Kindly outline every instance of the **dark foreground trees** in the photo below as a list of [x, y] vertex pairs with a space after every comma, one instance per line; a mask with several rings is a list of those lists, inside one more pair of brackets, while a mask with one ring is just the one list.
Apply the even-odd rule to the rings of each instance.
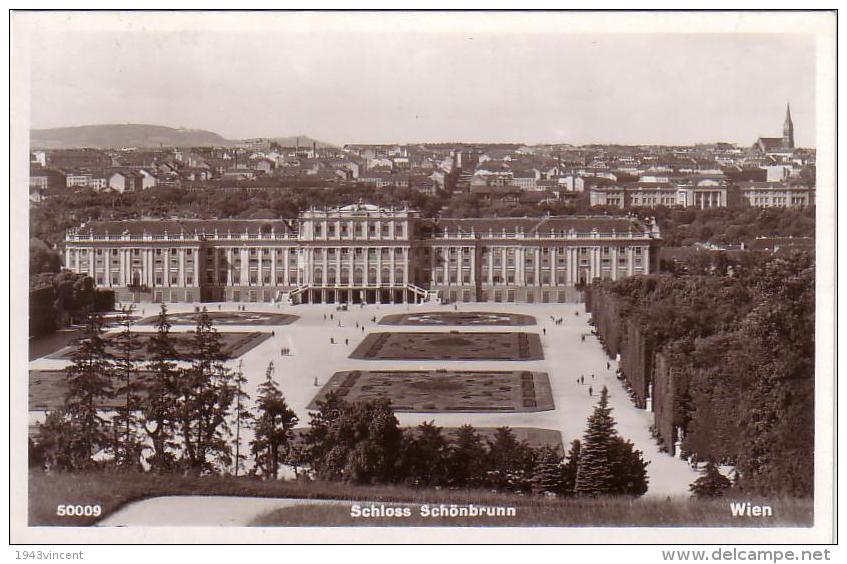
[[114, 367], [106, 352], [101, 315], [91, 312], [87, 318], [83, 337], [72, 357], [72, 363], [65, 369], [68, 390], [63, 409], [47, 414], [46, 421], [39, 428], [39, 441], [42, 446], [45, 462], [48, 466], [65, 470], [89, 469], [97, 465], [93, 457], [111, 445], [108, 423], [101, 411], [103, 404], [114, 396], [113, 383]]

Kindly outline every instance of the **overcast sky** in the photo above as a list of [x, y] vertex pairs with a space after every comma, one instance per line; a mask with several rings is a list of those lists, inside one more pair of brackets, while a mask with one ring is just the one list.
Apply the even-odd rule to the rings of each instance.
[[106, 123], [141, 123], [212, 130], [228, 138], [308, 135], [331, 143], [453, 141], [673, 144], [726, 141], [749, 145], [759, 136], [781, 136], [786, 101], [790, 100], [797, 145], [814, 146], [815, 45], [813, 36], [763, 34], [679, 35], [556, 33], [517, 34], [407, 33], [125, 32], [37, 34], [31, 44], [31, 126], [37, 128]]

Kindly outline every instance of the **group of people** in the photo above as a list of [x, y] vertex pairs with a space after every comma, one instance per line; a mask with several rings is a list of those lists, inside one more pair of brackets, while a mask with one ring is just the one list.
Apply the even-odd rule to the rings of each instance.
[[[586, 384], [585, 383], [585, 379], [584, 375], [581, 375], [580, 377], [576, 379], [577, 384], [582, 385]], [[589, 384], [588, 391], [589, 396], [593, 396], [593, 386]], [[591, 379], [593, 380], [595, 379], [595, 375], [591, 373]]]

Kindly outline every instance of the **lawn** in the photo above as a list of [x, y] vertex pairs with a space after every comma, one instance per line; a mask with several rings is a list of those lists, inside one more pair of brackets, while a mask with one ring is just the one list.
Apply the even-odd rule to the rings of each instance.
[[[251, 526], [303, 526], [348, 527], [354, 526], [463, 527], [493, 526], [510, 527], [786, 527], [811, 526], [813, 510], [811, 500], [781, 500], [768, 502], [774, 507], [775, 516], [770, 519], [744, 518], [732, 517], [728, 500], [699, 501], [691, 499], [664, 500], [656, 499], [603, 498], [599, 499], [573, 498], [550, 499], [537, 496], [489, 496], [485, 499], [479, 499], [475, 502], [465, 500], [455, 509], [464, 508], [470, 513], [471, 505], [491, 509], [500, 508], [500, 514], [514, 508], [514, 514], [473, 516], [432, 516], [437, 511], [450, 510], [450, 504], [433, 500], [429, 503], [391, 504], [376, 503], [308, 504], [274, 510], [252, 521]], [[384, 508], [409, 507], [409, 516], [361, 517], [361, 508], [371, 508], [379, 512]], [[353, 515], [353, 505], [359, 506], [358, 516]]]
[[317, 402], [325, 398], [328, 393], [334, 392], [348, 401], [364, 401], [385, 398], [391, 399], [393, 411], [406, 412], [534, 412], [555, 409], [548, 374], [541, 372], [519, 371], [459, 371], [453, 370], [407, 371], [397, 370], [336, 372], [313, 400], [308, 409], [317, 409]]
[[[774, 507], [774, 517], [770, 519], [745, 519], [731, 517], [728, 500], [693, 501], [686, 498], [672, 500], [615, 498], [599, 499], [569, 498], [551, 498], [493, 493], [482, 491], [415, 489], [399, 486], [355, 486], [339, 483], [280, 481], [263, 481], [250, 478], [216, 477], [197, 477], [127, 473], [47, 474], [33, 470], [29, 474], [29, 526], [83, 526], [95, 524], [98, 517], [57, 517], [57, 506], [61, 504], [101, 505], [103, 518], [132, 501], [166, 495], [209, 495], [343, 500], [380, 504], [413, 504], [412, 517], [401, 521], [406, 526], [467, 526], [476, 524], [519, 526], [682, 526], [749, 527], [812, 526], [813, 504], [811, 499], [774, 499], [761, 501]], [[305, 505], [260, 516], [253, 524], [268, 526], [373, 526], [398, 525], [397, 519], [353, 519], [343, 505], [330, 507]], [[514, 507], [517, 516], [508, 518], [485, 518], [484, 522], [450, 517], [443, 521], [418, 516], [417, 507], [422, 504], [451, 504]]]
[[497, 360], [514, 361], [540, 360], [544, 358], [539, 336], [533, 333], [515, 332], [468, 332], [450, 331], [449, 333], [441, 332], [382, 332], [369, 334], [351, 354], [349, 358], [372, 360]]
[[[214, 325], [290, 325], [300, 318], [297, 315], [267, 312], [237, 312], [208, 312], [208, 316]], [[172, 325], [188, 325], [195, 326], [201, 314], [197, 312], [167, 314], [167, 320]], [[152, 316], [140, 320], [138, 324], [149, 325], [154, 324], [159, 316]]]
[[[271, 332], [218, 332], [221, 339], [222, 352], [226, 358], [238, 358], [271, 337]], [[172, 332], [170, 336], [177, 353], [175, 360], [191, 360], [193, 344], [194, 333], [189, 331], [180, 333]], [[133, 355], [133, 360], [143, 361], [152, 359], [147, 350], [148, 343], [155, 333], [135, 333], [139, 338], [140, 347]], [[51, 359], [70, 360], [76, 348], [75, 344], [62, 349], [47, 357]], [[106, 353], [113, 355], [119, 354], [111, 342], [119, 333], [110, 333], [103, 336], [106, 343]]]
[[429, 325], [444, 326], [448, 325], [459, 326], [519, 326], [536, 325], [536, 318], [530, 315], [511, 313], [487, 312], [422, 312], [409, 314], [408, 313], [387, 315], [380, 319], [379, 324], [384, 325]]

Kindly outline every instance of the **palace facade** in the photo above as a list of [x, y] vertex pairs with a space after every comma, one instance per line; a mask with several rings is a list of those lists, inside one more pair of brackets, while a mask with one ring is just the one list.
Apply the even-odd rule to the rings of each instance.
[[335, 209], [303, 211], [296, 220], [145, 220], [93, 222], [67, 232], [65, 240], [65, 268], [92, 276], [97, 287], [114, 289], [118, 301], [188, 302], [397, 303], [436, 301], [563, 302], [579, 300], [579, 287], [597, 278], [616, 279], [654, 271], [659, 233], [657, 227], [632, 218], [597, 216], [473, 219], [428, 219], [411, 209], [387, 209], [358, 204]]

